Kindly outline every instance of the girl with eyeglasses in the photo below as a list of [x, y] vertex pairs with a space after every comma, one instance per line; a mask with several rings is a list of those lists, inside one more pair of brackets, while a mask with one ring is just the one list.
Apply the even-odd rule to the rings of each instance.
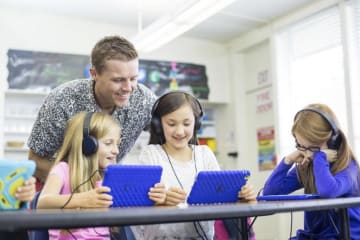
[[[296, 150], [285, 157], [276, 168], [265, 183], [263, 195], [280, 194], [288, 194], [303, 188], [305, 194], [317, 194], [322, 198], [353, 197], [360, 196], [360, 191], [359, 166], [343, 132], [339, 127], [336, 117], [330, 108], [323, 104], [311, 104], [298, 112], [295, 116], [292, 128], [292, 133], [295, 139], [295, 144]], [[340, 217], [335, 210], [322, 210], [320, 211], [305, 211], [304, 220], [304, 230], [298, 230], [296, 236], [290, 239], [339, 239], [340, 223]], [[360, 207], [354, 207], [348, 209], [350, 224], [351, 239], [360, 239]]]

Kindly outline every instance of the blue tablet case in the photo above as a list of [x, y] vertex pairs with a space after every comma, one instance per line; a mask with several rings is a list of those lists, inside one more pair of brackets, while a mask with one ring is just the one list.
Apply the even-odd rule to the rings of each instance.
[[188, 198], [187, 201], [188, 204], [202, 204], [223, 203], [227, 203], [234, 202], [238, 201], [238, 193], [243, 185], [245, 185], [250, 175], [250, 171], [246, 170], [226, 170], [222, 171], [203, 171], [199, 172], [197, 176]]
[[274, 201], [291, 200], [303, 200], [320, 198], [321, 197], [317, 194], [291, 194], [289, 195], [268, 195], [258, 196], [257, 199], [259, 201]]
[[14, 161], [16, 160], [7, 160], [1, 159], [0, 162], [0, 210], [10, 210], [19, 209], [21, 205], [20, 201], [16, 199], [15, 194], [18, 188], [22, 186], [24, 182], [30, 178], [33, 174], [35, 170], [35, 162], [28, 160]]
[[148, 193], [151, 187], [152, 187], [161, 180], [162, 168], [161, 166], [139, 165], [109, 165], [105, 171], [104, 179], [102, 185], [107, 186], [111, 188], [111, 194], [113, 198], [113, 203], [112, 207], [145, 206], [150, 206], [155, 205], [153, 201], [149, 199]]

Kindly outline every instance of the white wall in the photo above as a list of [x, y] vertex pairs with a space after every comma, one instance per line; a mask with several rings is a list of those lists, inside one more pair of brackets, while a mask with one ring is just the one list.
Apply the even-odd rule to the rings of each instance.
[[[7, 52], [9, 48], [37, 51], [42, 51], [60, 53], [83, 54], [90, 55], [91, 49], [98, 40], [107, 35], [122, 35], [129, 39], [135, 35], [135, 30], [124, 27], [96, 22], [93, 22], [78, 18], [71, 18], [60, 16], [47, 15], [36, 12], [31, 12], [6, 8], [0, 8], [0, 28], [2, 31], [0, 43], [0, 112], [4, 112], [4, 98], [3, 91], [8, 87], [7, 80], [8, 72], [6, 67], [7, 61]], [[180, 38], [171, 42], [160, 49], [149, 54], [140, 54], [141, 59], [165, 60], [180, 61], [205, 65], [210, 89], [209, 102], [224, 103], [229, 102], [229, 83], [228, 54], [226, 46], [207, 41], [187, 38]], [[0, 157], [2, 157], [4, 145], [2, 131], [0, 131]], [[225, 120], [230, 118], [225, 111], [221, 113]], [[0, 118], [0, 128], [4, 125], [2, 116]], [[224, 142], [220, 138], [218, 142]], [[226, 153], [221, 154], [226, 156]], [[222, 134], [218, 136], [221, 138]], [[219, 147], [221, 150], [221, 143]]]
[[[78, 19], [59, 16], [46, 15], [10, 9], [0, 8], [0, 26], [2, 33], [0, 44], [0, 83], [6, 83], [7, 71], [6, 67], [7, 59], [6, 53], [9, 48], [14, 48], [28, 50], [53, 52], [79, 54], [89, 54], [94, 44], [101, 38], [107, 35], [112, 35], [116, 34], [124, 36], [129, 39], [136, 33], [131, 29], [115, 25], [112, 25]], [[162, 48], [150, 54], [141, 54], [140, 58], [146, 59], [173, 60], [202, 64], [206, 65], [210, 86], [213, 90], [223, 85], [223, 94], [219, 94], [214, 91], [210, 92], [210, 101], [224, 102], [229, 101], [228, 97], [228, 72], [227, 51], [225, 46], [207, 41], [203, 41], [194, 39], [183, 39], [181, 38], [168, 44]]]
[[[243, 51], [238, 57], [238, 64], [242, 66], [242, 71], [237, 79], [244, 84], [240, 87], [238, 87], [239, 95], [243, 95], [242, 100], [247, 104], [238, 103], [237, 119], [242, 119], [242, 127], [238, 130], [239, 141], [240, 157], [238, 163], [238, 168], [251, 169], [252, 176], [250, 180], [256, 190], [260, 190], [263, 186], [265, 181], [271, 173], [271, 170], [259, 171], [257, 129], [264, 127], [275, 127], [274, 111], [270, 110], [262, 113], [257, 112], [257, 96], [263, 92], [269, 92], [272, 97], [274, 105], [273, 86], [271, 82], [263, 85], [258, 83], [258, 74], [265, 70], [269, 70], [269, 76], [270, 82], [273, 78], [271, 72], [272, 66], [270, 45], [270, 41], [264, 41], [254, 46]], [[254, 225], [257, 240], [279, 240], [288, 238], [290, 230], [290, 213], [263, 217], [258, 217]], [[303, 223], [302, 213], [295, 213], [293, 223], [293, 232], [298, 228], [302, 228], [302, 221]], [[282, 156], [277, 156], [279, 162]]]

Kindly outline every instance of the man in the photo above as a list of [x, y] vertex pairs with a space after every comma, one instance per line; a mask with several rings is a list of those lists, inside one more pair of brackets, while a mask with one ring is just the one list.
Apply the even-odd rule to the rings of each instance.
[[137, 52], [132, 44], [124, 38], [117, 36], [111, 36], [101, 39], [94, 47], [91, 54], [91, 60], [92, 66], [90, 70], [91, 79], [74, 80], [63, 84], [54, 89], [46, 98], [40, 109], [28, 141], [29, 153], [29, 159], [36, 161], [37, 166], [35, 175], [40, 182], [44, 182], [53, 163], [53, 156], [60, 147], [62, 143], [67, 120], [78, 112], [85, 111], [90, 112], [99, 111], [106, 112], [111, 115], [117, 120], [121, 126], [121, 143], [119, 147], [118, 163], [128, 153], [143, 130], [149, 125], [151, 117], [151, 109], [156, 97], [149, 89], [137, 82], [139, 61]]

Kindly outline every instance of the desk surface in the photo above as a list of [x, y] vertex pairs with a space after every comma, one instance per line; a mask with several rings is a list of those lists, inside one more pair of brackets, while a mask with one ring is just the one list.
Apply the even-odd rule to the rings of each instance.
[[24, 229], [53, 228], [72, 228], [90, 226], [108, 226], [131, 225], [193, 221], [226, 218], [236, 218], [240, 217], [268, 215], [283, 212], [311, 210], [320, 210], [338, 208], [347, 208], [355, 206], [360, 206], [360, 197], [354, 198], [320, 199], [312, 200], [260, 202], [251, 204], [247, 203], [222, 204], [214, 205], [188, 206], [183, 208], [175, 207], [136, 207], [126, 208], [96, 209], [62, 210], [58, 209], [46, 210], [43, 209], [37, 210], [4, 211], [0, 212], [0, 230], [12, 231]]

